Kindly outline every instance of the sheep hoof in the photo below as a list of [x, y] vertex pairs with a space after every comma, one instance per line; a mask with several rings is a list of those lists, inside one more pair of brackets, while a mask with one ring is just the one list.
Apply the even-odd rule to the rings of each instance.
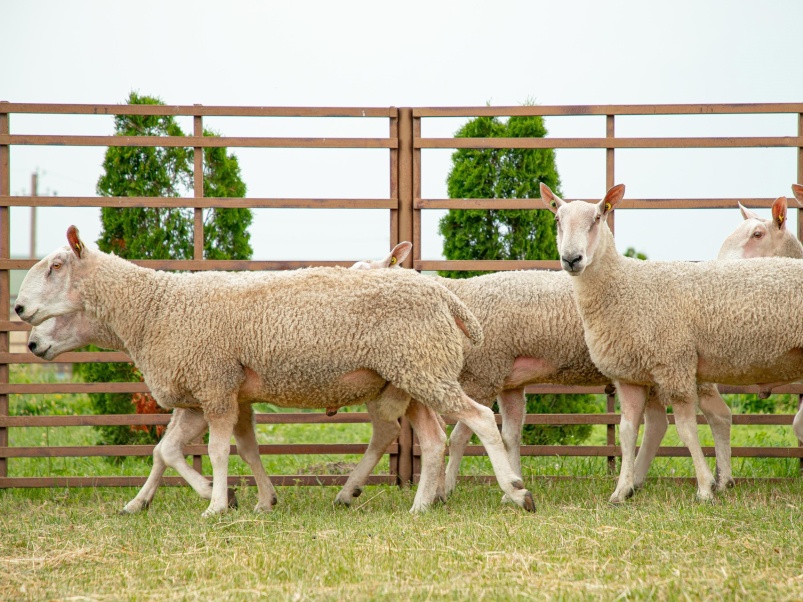
[[273, 506], [277, 505], [278, 501], [276, 494], [274, 494], [271, 501], [271, 505]]
[[238, 503], [235, 492], [234, 488], [228, 488], [228, 508], [234, 509], [238, 509]]
[[138, 505], [132, 501], [127, 504], [124, 508], [117, 512], [120, 515], [131, 515], [136, 514], [144, 510], [148, 510], [150, 506], [150, 501], [144, 502]]
[[271, 512], [272, 510], [272, 506], [258, 502], [255, 507], [254, 510], [255, 513], [264, 513]]
[[351, 499], [344, 496], [338, 494], [334, 501], [334, 505], [342, 507], [349, 507], [351, 504]]
[[609, 503], [616, 505], [624, 503], [629, 498], [633, 497], [635, 491], [633, 487], [629, 487], [624, 493], [620, 493], [617, 489], [614, 493], [609, 500]]
[[358, 487], [353, 491], [352, 496], [355, 498], [360, 497], [363, 492], [362, 488]]
[[718, 486], [719, 491], [724, 491], [735, 487], [735, 481], [731, 476], [726, 479], [721, 479]]
[[524, 500], [523, 508], [528, 512], [534, 513], [536, 511], [536, 507], [531, 492], [527, 491], [525, 495]]

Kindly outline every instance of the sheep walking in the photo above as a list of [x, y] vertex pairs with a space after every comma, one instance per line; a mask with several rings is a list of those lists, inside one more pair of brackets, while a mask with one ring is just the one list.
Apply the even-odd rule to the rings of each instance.
[[660, 403], [673, 406], [678, 434], [689, 449], [697, 473], [699, 499], [712, 500], [715, 481], [702, 454], [696, 428], [697, 381], [738, 385], [759, 384], [768, 389], [803, 377], [803, 307], [798, 301], [803, 279], [803, 266], [794, 259], [768, 258], [745, 261], [681, 262], [643, 262], [618, 255], [605, 219], [624, 197], [624, 185], [614, 186], [598, 204], [564, 202], [542, 184], [542, 199], [552, 204], [558, 226], [558, 246], [562, 267], [572, 278], [574, 297], [584, 326], [584, 336], [593, 361], [616, 385], [622, 409], [620, 432], [623, 468], [611, 502], [622, 502], [633, 493], [636, 438], [649, 388], [656, 385]]
[[[174, 408], [165, 434], [154, 449], [152, 469], [146, 482], [134, 499], [125, 505], [121, 513], [135, 513], [149, 507], [167, 467], [173, 468], [205, 499], [211, 499], [212, 484], [185, 462], [183, 448], [206, 431], [207, 424], [202, 412], [193, 408]], [[28, 346], [31, 352], [44, 359], [51, 360], [63, 353], [91, 344], [110, 349], [125, 351], [123, 343], [103, 325], [83, 312], [55, 316], [33, 328], [29, 336]], [[445, 444], [445, 434], [440, 426], [439, 417], [432, 415], [430, 410], [413, 401], [408, 406], [406, 414], [417, 433], [422, 447], [422, 464], [419, 488], [421, 495], [418, 503], [423, 509], [438, 497], [446, 497], [443, 488], [443, 448]], [[254, 431], [251, 404], [242, 404], [235, 436], [238, 452], [251, 467], [257, 485], [258, 501], [254, 511], [270, 511], [277, 501], [276, 494], [260, 460]], [[384, 259], [354, 263], [351, 269], [375, 269], [398, 266], [410, 252], [410, 242], [401, 242]], [[382, 441], [385, 433], [392, 432], [391, 441], [398, 435], [398, 420], [384, 420], [375, 410], [373, 402], [368, 402], [369, 412], [374, 420], [374, 430], [381, 434], [372, 437], [372, 447], [376, 450], [376, 441]], [[229, 505], [233, 507], [238, 503], [233, 491], [229, 489]], [[353, 492], [354, 497], [360, 495], [361, 489], [356, 487]], [[380, 459], [388, 444], [379, 450]], [[337, 500], [348, 505], [352, 500]]]
[[480, 343], [482, 336], [479, 324], [463, 303], [439, 284], [404, 270], [352, 270], [321, 268], [282, 273], [237, 274], [215, 273], [174, 274], [145, 269], [111, 255], [85, 248], [73, 226], [68, 231], [68, 246], [52, 253], [29, 270], [20, 289], [16, 310], [22, 319], [36, 325], [53, 316], [84, 311], [104, 324], [122, 341], [158, 402], [164, 407], [201, 407], [210, 430], [209, 453], [213, 468], [212, 497], [206, 515], [223, 512], [227, 505], [226, 485], [229, 444], [241, 403], [265, 401], [284, 407], [336, 408], [376, 399], [383, 416], [396, 419], [407, 409], [411, 396], [429, 409], [469, 423], [488, 449], [501, 489], [519, 505], [533, 511], [532, 497], [510, 465], [491, 412], [464, 394], [457, 380], [463, 364], [463, 334]]

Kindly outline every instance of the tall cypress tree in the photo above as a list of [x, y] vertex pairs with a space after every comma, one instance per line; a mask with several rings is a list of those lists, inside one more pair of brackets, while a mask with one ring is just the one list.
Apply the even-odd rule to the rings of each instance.
[[[193, 208], [123, 208], [105, 207], [101, 211], [102, 233], [97, 242], [100, 249], [127, 259], [191, 259], [193, 255], [193, 234], [194, 212]], [[176, 197], [191, 195], [193, 174], [193, 151], [186, 147], [108, 147], [103, 164], [103, 173], [97, 182], [97, 193], [102, 196]], [[250, 209], [224, 208], [205, 210], [204, 215], [204, 257], [210, 259], [247, 259], [251, 257], [250, 235], [247, 230], [253, 218]], [[204, 195], [210, 197], [244, 197], [246, 192], [237, 157], [221, 147], [205, 148], [203, 165]], [[122, 136], [185, 136], [184, 132], [173, 116], [121, 115], [115, 117], [115, 134]], [[156, 407], [149, 396], [122, 394], [91, 394], [90, 398], [96, 413], [113, 414], [131, 413], [137, 408]], [[79, 374], [88, 382], [118, 381], [133, 382], [141, 380], [141, 376], [132, 364], [79, 364]], [[99, 427], [103, 444], [126, 444], [152, 442], [159, 434], [156, 429], [133, 429], [126, 427]], [[162, 100], [132, 92], [127, 100], [129, 104], [162, 105]], [[204, 129], [204, 137], [217, 134]]]
[[[509, 259], [514, 260], [558, 259], [554, 217], [549, 210], [492, 210], [450, 210], [441, 220], [439, 229], [444, 239], [444, 257], [454, 260], [482, 259], [489, 260]], [[452, 166], [447, 179], [448, 198], [540, 198], [539, 182], [544, 182], [553, 190], [560, 190], [560, 181], [553, 149], [457, 149], [452, 156]], [[479, 117], [471, 120], [458, 130], [455, 137], [544, 137], [547, 132], [542, 116], [516, 116], [503, 121], [495, 117]], [[589, 395], [527, 395], [527, 413], [563, 413], [600, 411], [594, 397]], [[524, 429], [523, 442], [527, 444], [551, 444], [583, 441], [590, 435], [591, 427], [587, 425], [552, 427], [528, 425]], [[464, 278], [487, 272], [440, 271], [441, 276]]]

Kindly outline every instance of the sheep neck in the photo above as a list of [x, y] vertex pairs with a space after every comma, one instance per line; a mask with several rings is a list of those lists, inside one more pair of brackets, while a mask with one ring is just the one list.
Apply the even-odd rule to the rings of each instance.
[[147, 338], [143, 336], [155, 321], [156, 316], [162, 306], [161, 300], [164, 288], [161, 283], [169, 274], [141, 267], [112, 255], [98, 253], [91, 258], [78, 281], [78, 288], [84, 301], [85, 310], [99, 320], [102, 326], [108, 329], [108, 333], [116, 337], [130, 354], [135, 355], [141, 341]]
[[583, 320], [602, 311], [609, 311], [611, 307], [619, 297], [616, 291], [622, 279], [626, 278], [624, 272], [624, 265], [627, 259], [617, 253], [612, 233], [607, 224], [603, 223], [600, 228], [598, 245], [595, 251], [593, 260], [580, 275], [571, 278], [576, 304]]

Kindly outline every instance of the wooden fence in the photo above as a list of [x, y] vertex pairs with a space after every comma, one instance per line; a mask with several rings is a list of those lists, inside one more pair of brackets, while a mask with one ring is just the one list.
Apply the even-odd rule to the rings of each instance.
[[[433, 261], [421, 259], [422, 212], [429, 209], [540, 209], [537, 199], [422, 199], [422, 149], [492, 148], [605, 149], [606, 187], [614, 184], [616, 149], [797, 147], [797, 182], [803, 182], [803, 103], [718, 105], [626, 105], [436, 108], [318, 108], [33, 104], [4, 102], [0, 104], [0, 308], [10, 313], [10, 270], [28, 270], [36, 261], [10, 258], [10, 207], [182, 207], [194, 209], [194, 254], [191, 260], [136, 261], [139, 265], [168, 270], [257, 270], [290, 269], [314, 265], [349, 265], [339, 261], [276, 261], [204, 260], [202, 209], [215, 207], [260, 208], [364, 208], [388, 210], [391, 246], [402, 240], [413, 240], [413, 254], [403, 265], [418, 270], [472, 270], [559, 269], [557, 261]], [[79, 146], [188, 147], [194, 148], [194, 196], [178, 198], [123, 197], [46, 197], [12, 196], [10, 192], [11, 147], [40, 145]], [[333, 149], [388, 149], [388, 197], [371, 199], [335, 198], [204, 198], [202, 180], [202, 148], [219, 147]], [[8, 432], [10, 428], [166, 424], [170, 416], [160, 415], [9, 416], [9, 395], [112, 392], [131, 393], [148, 391], [143, 383], [9, 384], [9, 365], [43, 362], [28, 352], [10, 352], [10, 332], [28, 332], [29, 326], [11, 319], [7, 312], [0, 321], [0, 488], [68, 486], [137, 486], [144, 483], [145, 476], [9, 477], [9, 460], [20, 458], [151, 455], [152, 446], [9, 446]], [[617, 116], [764, 114], [795, 114], [798, 126], [797, 136], [628, 138], [614, 136]], [[446, 117], [507, 116], [517, 115], [570, 116], [598, 116], [606, 121], [604, 138], [442, 138], [422, 136], [422, 121]], [[164, 115], [192, 117], [193, 136], [180, 137], [11, 134], [10, 117], [16, 114], [68, 115]], [[378, 118], [387, 122], [387, 136], [368, 138], [203, 137], [204, 117], [334, 117], [357, 120]], [[527, 424], [554, 425], [580, 424], [607, 425], [607, 443], [600, 446], [523, 446], [522, 455], [607, 457], [610, 468], [621, 451], [615, 443], [614, 395], [597, 387], [528, 386], [527, 392], [578, 393], [607, 393], [607, 413], [527, 415]], [[372, 476], [370, 483], [405, 483], [417, 479], [419, 450], [409, 425], [403, 420], [402, 434], [389, 450], [391, 473]], [[620, 209], [734, 208], [735, 199], [721, 198], [626, 199]], [[366, 413], [342, 413], [330, 418], [321, 413], [258, 414], [257, 423], [353, 423], [369, 421]], [[262, 454], [362, 454], [368, 445], [324, 444], [297, 444], [289, 445], [259, 445]], [[803, 447], [734, 447], [734, 457], [803, 457]], [[78, 352], [61, 355], [61, 363], [128, 361], [126, 354], [114, 352]], [[291, 475], [271, 477], [278, 484], [341, 484], [346, 478], [340, 475]], [[791, 425], [792, 415], [734, 415], [734, 424]], [[197, 443], [186, 448], [198, 470], [207, 447]], [[688, 456], [684, 447], [661, 447], [659, 456]], [[772, 198], [742, 199], [750, 207], [771, 207]], [[794, 393], [803, 398], [803, 384], [776, 388], [775, 393]], [[724, 393], [758, 393], [757, 387], [720, 387]], [[798, 210], [798, 238], [803, 232], [803, 210]], [[467, 455], [484, 454], [482, 447], [469, 446]], [[165, 477], [167, 484], [184, 483], [179, 477]], [[706, 455], [713, 456], [713, 448], [704, 448]]]

